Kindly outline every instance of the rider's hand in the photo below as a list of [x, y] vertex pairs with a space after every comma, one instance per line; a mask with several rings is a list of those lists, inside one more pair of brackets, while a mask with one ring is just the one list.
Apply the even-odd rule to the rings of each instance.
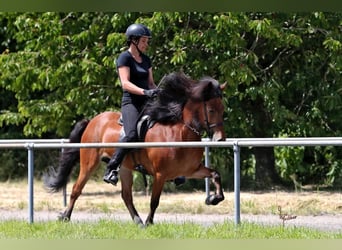
[[148, 96], [150, 98], [156, 97], [159, 91], [158, 89], [150, 89], [146, 90], [146, 89], [142, 92], [144, 92], [144, 95]]

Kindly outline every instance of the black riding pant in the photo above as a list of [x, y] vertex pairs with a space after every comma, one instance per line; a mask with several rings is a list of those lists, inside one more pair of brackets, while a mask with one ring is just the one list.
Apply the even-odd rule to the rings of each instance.
[[123, 104], [121, 108], [123, 122], [125, 134], [125, 137], [120, 140], [122, 142], [132, 142], [137, 140], [137, 132], [136, 127], [139, 117], [141, 109], [140, 107], [136, 107], [135, 105], [131, 104]]
[[[137, 141], [138, 138], [137, 133], [136, 127], [140, 114], [141, 108], [136, 106], [132, 104], [124, 104], [121, 108], [123, 123], [125, 135], [124, 137], [120, 139], [120, 142], [132, 142]], [[133, 149], [129, 148], [117, 148], [110, 161], [107, 167], [112, 170], [116, 170], [121, 163], [126, 154], [131, 150]]]

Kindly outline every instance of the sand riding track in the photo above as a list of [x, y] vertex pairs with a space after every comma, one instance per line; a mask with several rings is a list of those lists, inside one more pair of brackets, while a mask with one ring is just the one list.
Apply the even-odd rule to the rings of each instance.
[[[288, 227], [307, 227], [323, 231], [342, 232], [342, 192], [326, 192], [315, 190], [316, 191], [296, 192], [273, 191], [267, 192], [241, 192], [240, 198], [241, 202], [241, 223], [250, 222], [267, 225], [284, 225]], [[187, 193], [163, 193], [154, 219], [154, 223], [171, 222], [179, 223], [192, 222], [204, 225], [210, 225], [227, 221], [234, 222], [234, 192], [225, 192], [226, 199], [217, 206], [205, 206], [205, 192], [201, 191]], [[116, 187], [100, 182], [90, 181], [84, 189], [82, 194], [77, 202], [71, 218], [72, 222], [85, 221], [96, 221], [101, 219], [110, 220], [130, 221], [131, 219], [124, 205], [120, 195], [120, 184]], [[0, 220], [29, 220], [27, 182], [21, 182], [6, 182], [0, 183], [1, 192], [0, 197]], [[34, 222], [43, 221], [57, 220], [58, 214], [64, 210], [62, 193], [50, 194], [43, 187], [42, 182], [34, 182]], [[143, 220], [147, 217], [149, 205], [149, 195], [137, 193], [133, 197], [137, 208]], [[280, 218], [279, 207], [283, 213], [296, 218], [284, 221]], [[72, 183], [67, 186], [67, 195], [71, 192]]]

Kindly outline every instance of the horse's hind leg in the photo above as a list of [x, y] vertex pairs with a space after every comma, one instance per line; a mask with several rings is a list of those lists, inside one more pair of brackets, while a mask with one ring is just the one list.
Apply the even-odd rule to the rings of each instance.
[[74, 185], [73, 186], [68, 206], [64, 212], [60, 214], [59, 219], [65, 221], [69, 221], [76, 201], [81, 194], [84, 187], [86, 183], [89, 179], [91, 175], [96, 169], [99, 165], [99, 158], [98, 153], [96, 149], [85, 149], [80, 151], [80, 171], [77, 179]]
[[81, 171], [74, 185], [73, 186], [72, 191], [70, 197], [69, 204], [64, 212], [60, 214], [59, 219], [59, 220], [68, 221], [69, 221], [74, 207], [76, 201], [79, 197], [81, 194], [84, 187], [90, 176], [86, 173], [81, 173]]
[[124, 167], [121, 167], [120, 171], [121, 187], [122, 187], [121, 194], [123, 200], [134, 222], [139, 225], [143, 225], [143, 222], [138, 213], [134, 205], [133, 200], [132, 193], [133, 177], [132, 170], [128, 169]]

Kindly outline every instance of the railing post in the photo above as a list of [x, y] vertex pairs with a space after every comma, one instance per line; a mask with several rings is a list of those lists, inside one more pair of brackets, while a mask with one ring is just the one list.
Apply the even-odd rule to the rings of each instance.
[[[63, 188], [63, 204], [65, 208], [67, 205], [67, 183]], [[63, 146], [61, 149], [61, 154], [63, 154], [64, 150]], [[65, 139], [62, 139], [61, 142], [62, 146], [63, 144]]]
[[235, 141], [233, 144], [234, 158], [234, 191], [235, 195], [234, 202], [235, 205], [234, 216], [235, 214], [234, 219], [236, 225], [240, 224], [240, 148], [238, 145], [238, 141]]
[[[209, 147], [206, 146], [205, 149], [205, 166], [208, 167], [210, 166], [210, 158], [209, 153], [210, 155]], [[207, 198], [210, 194], [210, 180], [208, 176], [207, 178], [206, 176], [205, 181], [206, 196]]]
[[34, 219], [34, 197], [33, 199], [34, 193], [34, 153], [33, 149], [34, 147], [34, 143], [28, 143], [27, 142], [26, 147], [28, 151], [28, 190], [29, 202], [28, 207], [29, 223], [33, 223]]

